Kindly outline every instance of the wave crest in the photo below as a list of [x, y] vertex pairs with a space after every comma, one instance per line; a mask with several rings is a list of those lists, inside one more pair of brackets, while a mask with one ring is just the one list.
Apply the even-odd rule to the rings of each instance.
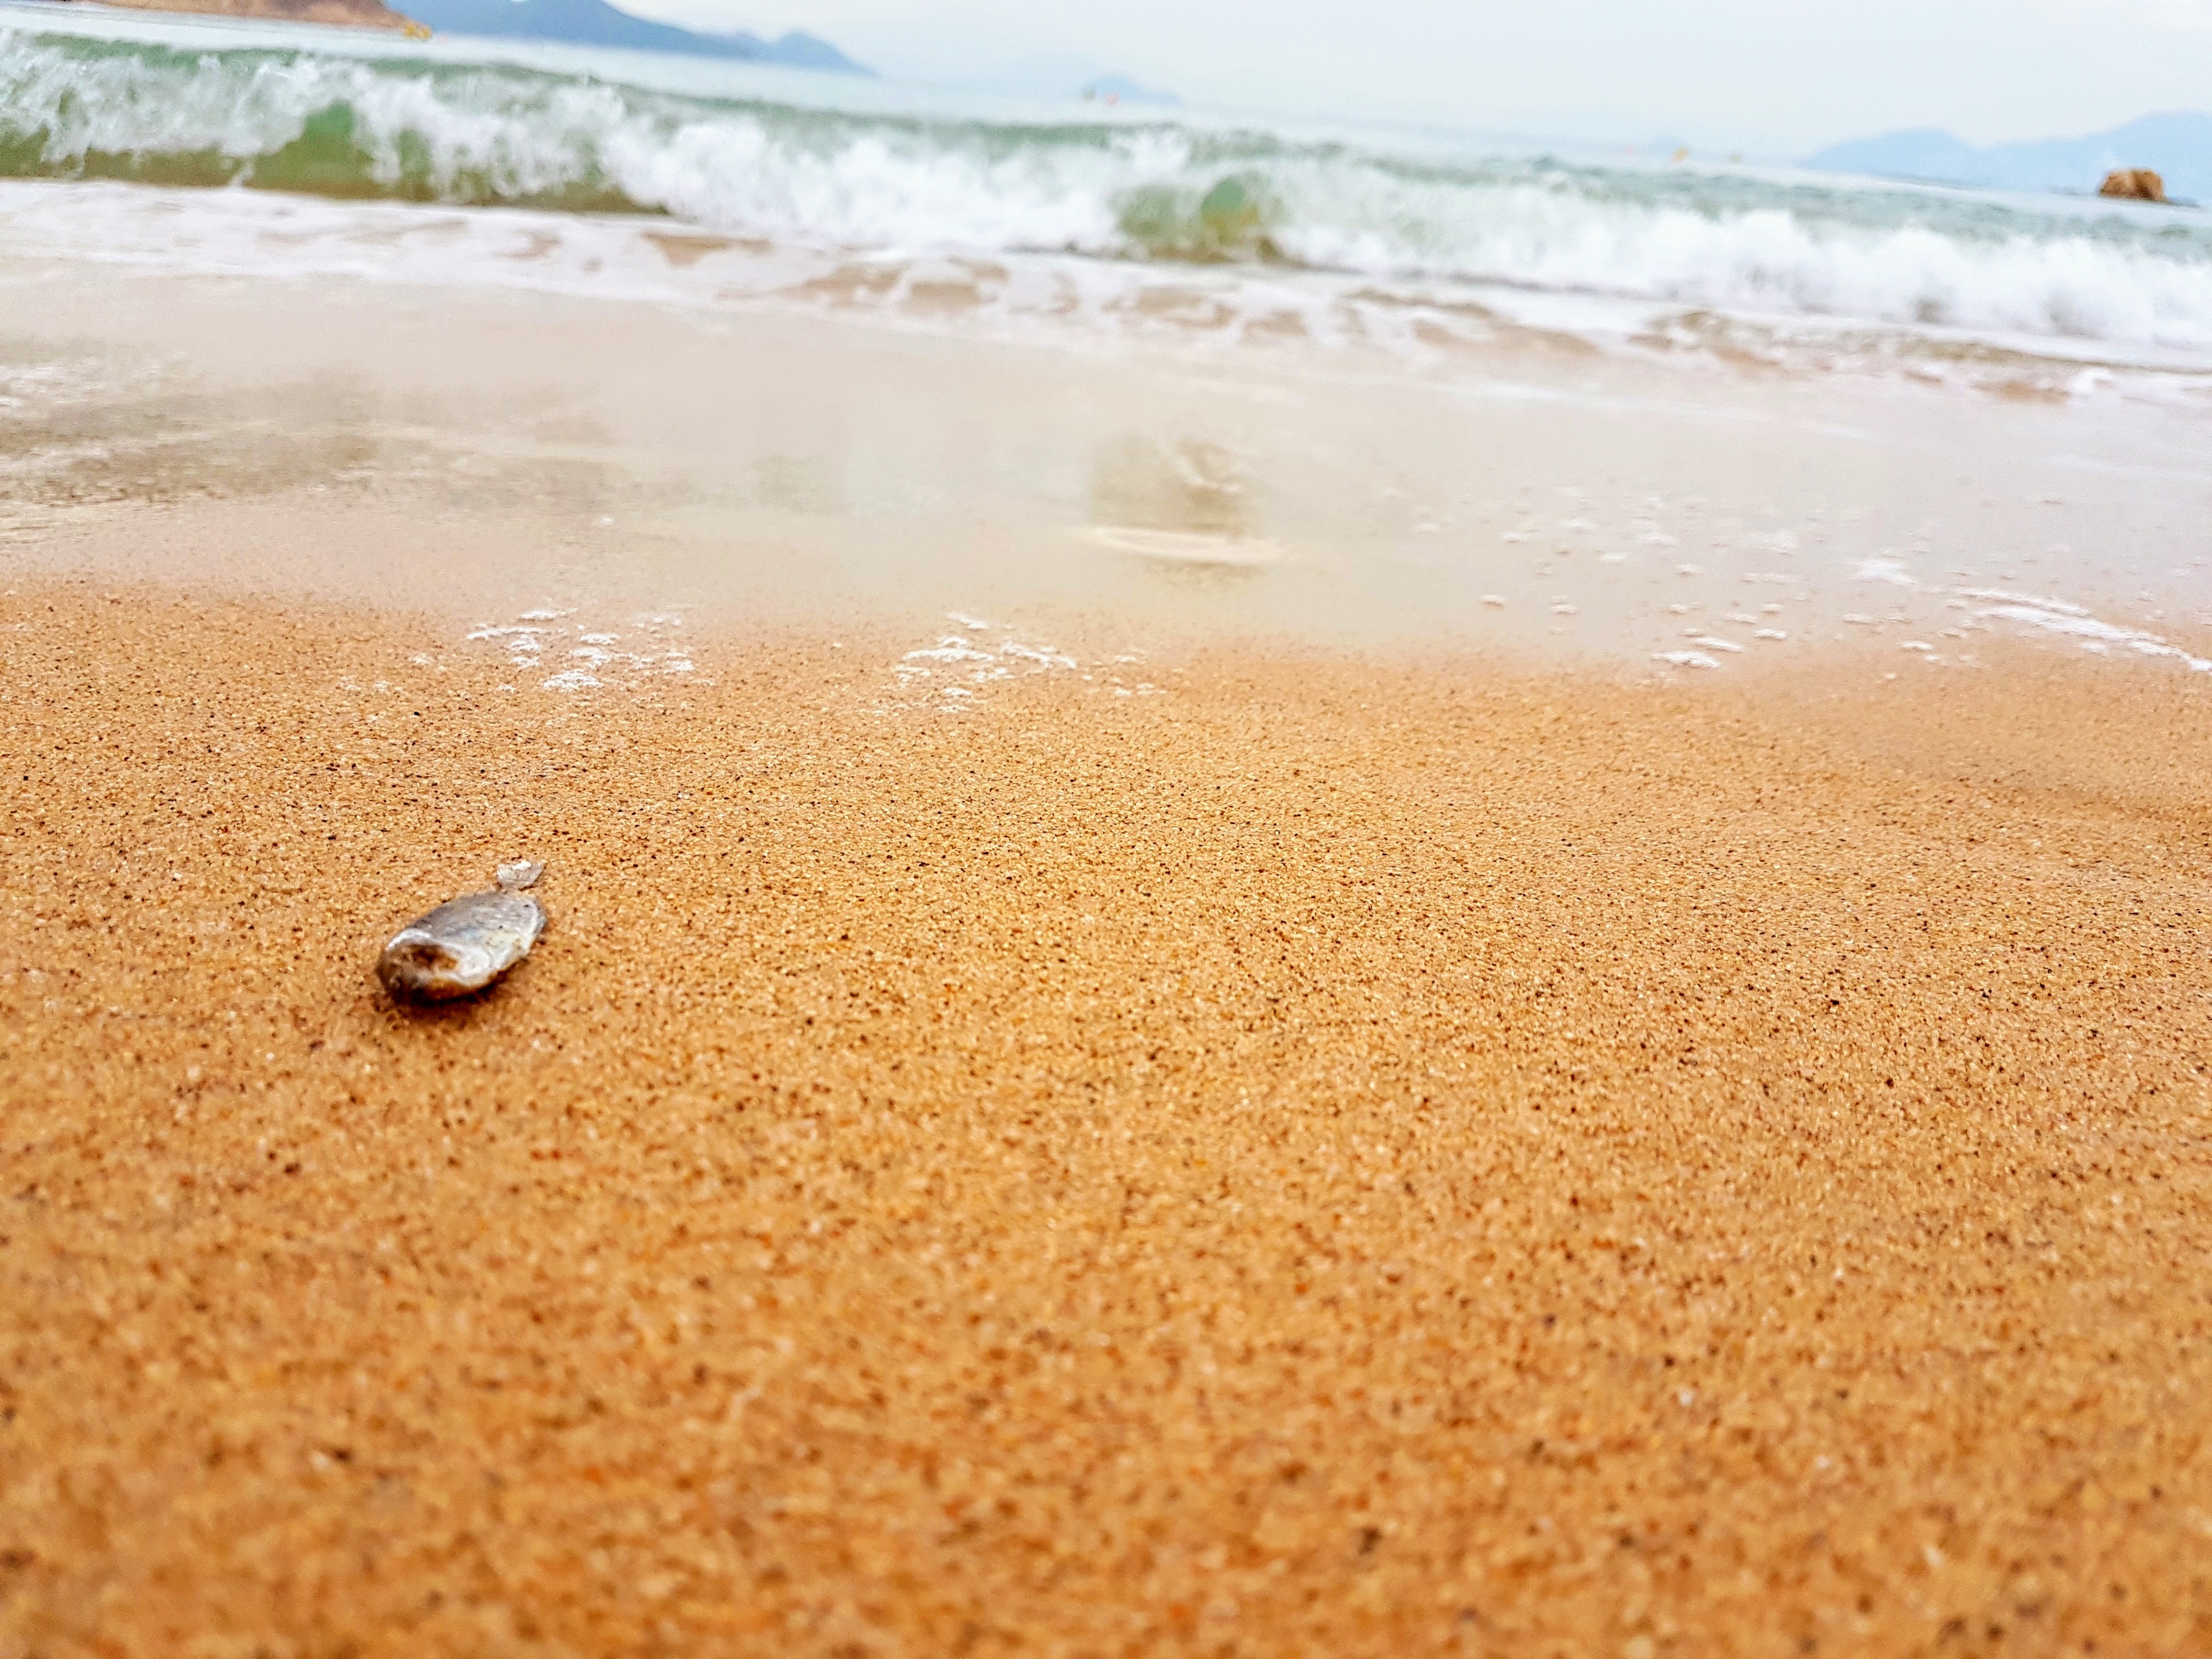
[[711, 228], [839, 249], [975, 253], [1052, 252], [1147, 261], [1275, 263], [1381, 277], [1486, 283], [1656, 301], [1698, 309], [2212, 349], [2212, 222], [2080, 211], [1815, 180], [1569, 165], [1544, 158], [1428, 158], [1192, 123], [1033, 125], [809, 109], [758, 100], [702, 97], [509, 64], [246, 48], [212, 51], [0, 29], [0, 176], [254, 187], [339, 197], [669, 216]]

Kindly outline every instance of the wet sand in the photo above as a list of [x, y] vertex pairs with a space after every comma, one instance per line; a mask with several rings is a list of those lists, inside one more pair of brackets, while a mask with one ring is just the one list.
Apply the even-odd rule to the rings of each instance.
[[[896, 641], [792, 633], [700, 640], [696, 683], [574, 698], [523, 689], [404, 614], [26, 579], [0, 605], [0, 1655], [549, 1655], [2178, 1653], [2212, 1650], [2212, 1343], [2208, 1343], [2212, 738], [2194, 677], [2051, 656], [1884, 681], [1853, 662], [1692, 690], [1443, 656], [1223, 644], [1149, 664], [1156, 697], [1044, 676], [959, 719], [884, 702]], [[391, 928], [520, 855], [544, 858], [552, 929], [536, 957], [481, 1006], [412, 1018], [379, 1000], [369, 966]]]
[[[1595, 353], [1566, 360], [1509, 350], [1414, 368], [1373, 350], [1165, 339], [1147, 347], [895, 328], [864, 319], [770, 312], [709, 316], [546, 295], [380, 284], [216, 279], [0, 256], [0, 583], [36, 572], [441, 611], [460, 627], [554, 607], [614, 627], [640, 610], [737, 627], [862, 614], [889, 623], [1072, 611], [1112, 617], [1133, 638], [1279, 635], [1335, 645], [1410, 641], [1651, 670], [1654, 657], [1693, 652], [1735, 670], [1843, 640], [1921, 645], [1954, 661], [2023, 631], [2075, 648], [2080, 613], [2212, 657], [2212, 441], [2196, 415], [2118, 399], [2040, 405], [1835, 375], [1759, 375]], [[2061, 611], [2025, 622], [1986, 615], [2010, 595]], [[1140, 550], [1214, 542], [1218, 568]]]

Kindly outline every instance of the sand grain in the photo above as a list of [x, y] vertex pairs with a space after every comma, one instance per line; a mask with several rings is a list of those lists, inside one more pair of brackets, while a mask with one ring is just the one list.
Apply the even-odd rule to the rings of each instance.
[[[2212, 1331], [2208, 1331], [2208, 821], [2139, 751], [2212, 758], [2188, 687], [2053, 668], [2028, 700], [1962, 675], [1881, 691], [1862, 726], [1941, 730], [1957, 752], [2106, 754], [2046, 783], [2025, 762], [1998, 777], [1686, 693], [1247, 650], [1190, 658], [1171, 696], [1116, 703], [1042, 683], [970, 720], [866, 713], [872, 666], [788, 640], [702, 656], [716, 683], [648, 702], [507, 693], [471, 663], [422, 670], [406, 621], [52, 585], [0, 603], [0, 1654], [1279, 1654], [2175, 1653], [2212, 1650]], [[379, 1000], [368, 969], [388, 928], [523, 854], [548, 860], [546, 943], [481, 1006], [409, 1018]]]

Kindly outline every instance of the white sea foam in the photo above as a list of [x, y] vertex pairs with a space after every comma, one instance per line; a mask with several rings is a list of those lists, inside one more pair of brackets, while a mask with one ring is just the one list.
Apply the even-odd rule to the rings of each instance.
[[994, 623], [969, 613], [954, 612], [949, 617], [961, 631], [940, 636], [934, 644], [908, 651], [891, 667], [891, 678], [902, 706], [960, 714], [977, 708], [988, 694], [1011, 682], [1042, 675], [1072, 674], [1115, 696], [1158, 696], [1160, 688], [1123, 672], [1142, 660], [1139, 653], [1128, 653], [1088, 663], [1056, 646], [1025, 638], [1017, 624]]
[[[1901, 560], [1886, 556], [1863, 561], [1856, 573], [1858, 579], [1964, 600], [1989, 601], [1973, 613], [1978, 618], [2013, 623], [2039, 632], [2077, 639], [2086, 649], [2102, 652], [2120, 646], [2144, 656], [2174, 660], [2192, 672], [2212, 672], [2212, 662], [2199, 658], [2154, 634], [2105, 622], [2081, 605], [2062, 599], [1980, 586], [1943, 587], [1925, 584], [1911, 575]], [[1932, 656], [1936, 647], [1923, 641], [1906, 641], [1901, 649]], [[1849, 623], [1875, 625], [1875, 618], [1846, 612], [1841, 619]], [[1953, 637], [1965, 637], [1957, 629], [1944, 630]]]
[[2008, 590], [1977, 587], [1961, 587], [1949, 590], [1960, 597], [1992, 601], [2001, 605], [2029, 606], [2038, 610], [2073, 617], [2087, 617], [2090, 613], [2086, 608], [2072, 603], [2046, 597], [2018, 593]]
[[1910, 589], [1922, 586], [1902, 561], [1893, 556], [1879, 556], [1862, 561], [1857, 572], [1857, 579], [1863, 581], [1878, 581]]
[[680, 618], [665, 615], [641, 616], [621, 630], [565, 622], [574, 612], [543, 607], [521, 613], [523, 621], [509, 624], [484, 623], [471, 629], [464, 636], [469, 642], [488, 644], [505, 653], [512, 666], [526, 669], [539, 668], [554, 641], [559, 641], [562, 659], [570, 664], [541, 682], [544, 690], [564, 692], [602, 689], [612, 679], [624, 689], [638, 689], [665, 678], [688, 677], [696, 672], [691, 654], [672, 636], [682, 627]]
[[2042, 632], [2075, 638], [2089, 649], [2109, 649], [2118, 645], [2144, 656], [2172, 659], [2194, 672], [2212, 672], [2212, 661], [2199, 658], [2150, 633], [2108, 623], [2071, 606], [2056, 610], [2039, 604], [2002, 605], [1978, 612], [1981, 616], [2016, 623]]

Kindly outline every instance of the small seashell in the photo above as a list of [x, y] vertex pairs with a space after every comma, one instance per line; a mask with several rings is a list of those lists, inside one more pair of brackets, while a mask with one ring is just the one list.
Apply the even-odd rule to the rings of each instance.
[[377, 964], [377, 976], [388, 994], [405, 1002], [437, 1003], [468, 997], [486, 989], [525, 958], [544, 933], [548, 920], [541, 902], [524, 891], [542, 876], [543, 865], [520, 862], [500, 866], [498, 890], [468, 895], [441, 906], [403, 928], [385, 947]]
[[499, 888], [504, 892], [520, 892], [533, 887], [543, 875], [544, 866], [542, 862], [516, 860], [501, 864], [497, 870], [496, 878]]

